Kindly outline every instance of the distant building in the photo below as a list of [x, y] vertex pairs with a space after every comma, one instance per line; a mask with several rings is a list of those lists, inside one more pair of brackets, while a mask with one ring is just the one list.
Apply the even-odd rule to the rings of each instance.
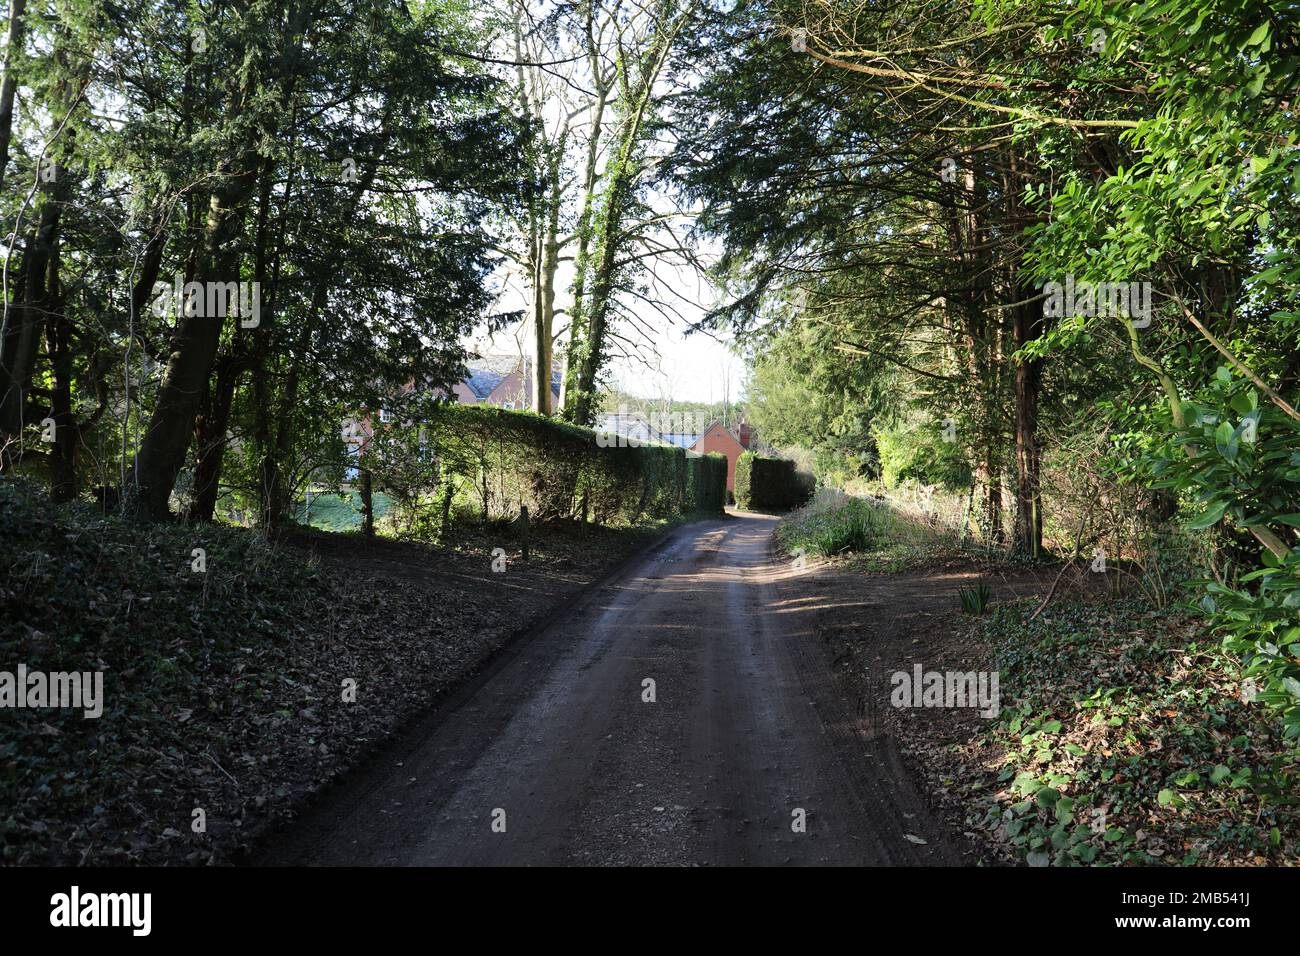
[[[532, 385], [534, 363], [531, 357], [509, 356], [488, 356], [467, 362], [468, 375], [452, 387], [452, 395], [457, 402], [464, 404], [486, 404], [514, 410], [534, 410]], [[551, 377], [552, 411], [558, 405], [562, 372], [553, 366]]]
[[624, 413], [605, 413], [599, 416], [594, 428], [598, 435], [617, 436], [621, 440], [616, 444], [645, 444], [656, 443], [665, 444], [669, 443], [667, 436], [659, 431], [643, 416], [637, 413]]
[[753, 430], [748, 424], [742, 422], [729, 430], [716, 420], [709, 424], [701, 434], [657, 431], [645, 417], [638, 414], [622, 412], [618, 414], [606, 413], [598, 419], [595, 430], [610, 436], [618, 436], [630, 442], [668, 444], [684, 448], [695, 454], [715, 453], [724, 455], [728, 461], [726, 488], [733, 492], [736, 463], [740, 455], [753, 446]]
[[733, 493], [737, 459], [746, 451], [750, 450], [753, 436], [751, 427], [742, 422], [735, 426], [734, 432], [724, 427], [720, 422], [715, 420], [705, 430], [698, 440], [690, 446], [690, 450], [700, 454], [716, 453], [724, 455], [727, 459], [726, 489]]

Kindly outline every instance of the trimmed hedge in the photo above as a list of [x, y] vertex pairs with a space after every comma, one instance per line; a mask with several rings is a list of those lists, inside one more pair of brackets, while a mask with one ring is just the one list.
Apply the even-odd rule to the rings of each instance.
[[814, 489], [815, 481], [809, 473], [796, 471], [794, 462], [783, 459], [759, 457], [752, 452], [745, 452], [738, 459], [735, 473], [734, 490], [737, 506], [747, 510], [787, 510], [801, 506], [809, 500]]
[[[595, 431], [529, 412], [487, 406], [438, 403], [397, 413], [405, 423], [379, 425], [365, 464], [374, 471], [377, 487], [387, 487], [410, 475], [406, 499], [416, 500], [445, 495], [449, 486], [458, 500], [472, 502], [484, 519], [517, 516], [521, 505], [527, 505], [533, 519], [580, 518], [602, 524], [635, 523], [644, 518], [669, 518], [700, 512], [721, 514], [725, 505], [726, 457], [719, 455], [695, 456], [676, 446], [640, 443], [625, 447], [600, 447]], [[423, 460], [426, 469], [410, 468], [410, 462]]]

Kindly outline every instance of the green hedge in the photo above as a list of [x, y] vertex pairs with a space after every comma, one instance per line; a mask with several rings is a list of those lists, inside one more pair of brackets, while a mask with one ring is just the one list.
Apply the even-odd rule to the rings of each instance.
[[726, 458], [720, 455], [694, 456], [679, 447], [655, 444], [601, 448], [594, 431], [528, 412], [506, 410], [490, 406], [440, 403], [396, 410], [393, 417], [403, 423], [378, 425], [366, 462], [380, 488], [408, 482], [407, 499], [445, 494], [449, 485], [458, 501], [469, 501], [484, 518], [511, 517], [525, 504], [534, 519], [582, 518], [601, 524], [635, 523], [645, 518], [667, 518], [702, 512], [722, 514], [725, 498]]
[[814, 482], [811, 475], [796, 471], [794, 462], [782, 459], [760, 457], [751, 452], [745, 452], [737, 460], [734, 489], [737, 506], [743, 509], [779, 511], [801, 506], [812, 496]]

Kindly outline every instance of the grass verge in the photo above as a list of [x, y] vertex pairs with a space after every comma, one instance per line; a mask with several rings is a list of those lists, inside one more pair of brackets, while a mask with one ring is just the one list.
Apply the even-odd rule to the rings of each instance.
[[794, 556], [814, 556], [843, 563], [847, 570], [894, 573], [915, 570], [956, 561], [980, 565], [999, 560], [995, 554], [962, 537], [949, 526], [936, 521], [927, 521], [923, 515], [902, 510], [883, 498], [849, 495], [833, 489], [820, 488], [809, 504], [785, 516], [777, 530], [777, 542], [785, 552]]

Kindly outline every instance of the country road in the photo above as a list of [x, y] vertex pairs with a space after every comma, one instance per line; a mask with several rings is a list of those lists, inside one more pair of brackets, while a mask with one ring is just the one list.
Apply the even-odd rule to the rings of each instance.
[[757, 514], [684, 526], [605, 585], [592, 590], [542, 630], [511, 645], [484, 673], [447, 699], [419, 728], [325, 797], [256, 861], [265, 864], [453, 865], [608, 865], [953, 864], [961, 862], [955, 843], [917, 795], [890, 744], [839, 695], [813, 629], [817, 598], [803, 574], [773, 560], [770, 548], [775, 519]]

